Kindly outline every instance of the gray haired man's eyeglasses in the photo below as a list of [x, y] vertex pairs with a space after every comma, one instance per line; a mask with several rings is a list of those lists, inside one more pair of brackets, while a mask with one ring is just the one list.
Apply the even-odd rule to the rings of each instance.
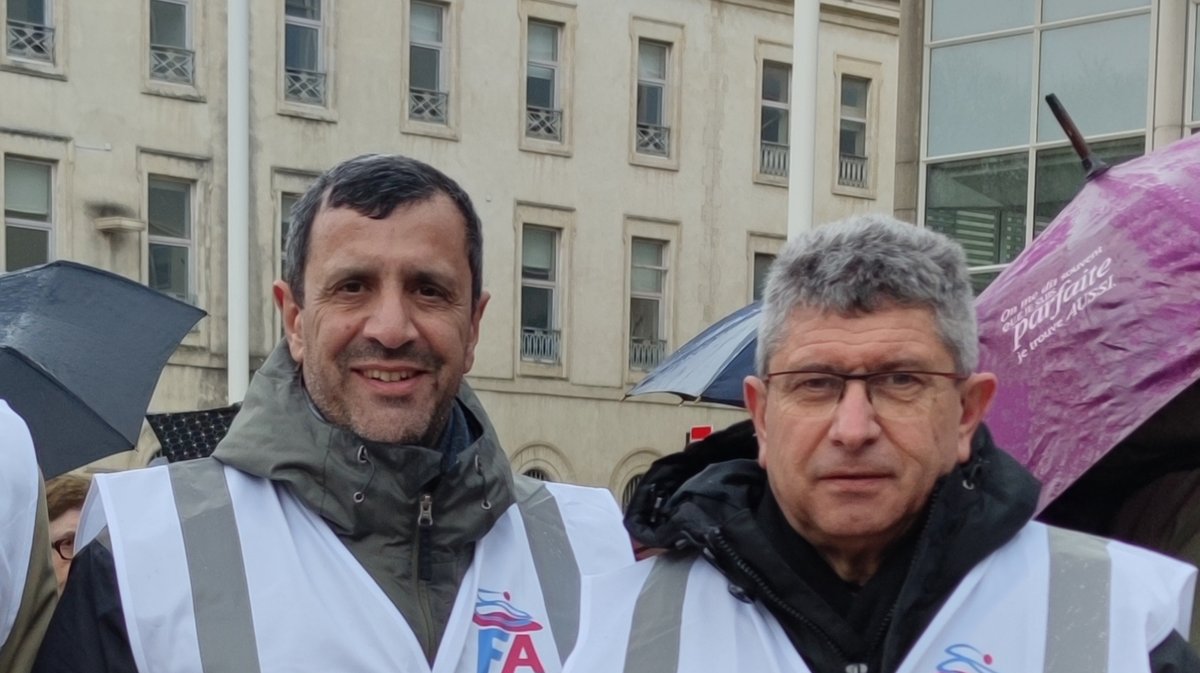
[[961, 382], [969, 377], [954, 372], [898, 371], [871, 372], [860, 374], [843, 374], [824, 371], [802, 370], [769, 372], [763, 379], [779, 397], [785, 409], [798, 415], [813, 417], [827, 417], [844, 397], [848, 382], [861, 380], [865, 385], [868, 399], [878, 416], [889, 419], [911, 418], [923, 414], [937, 391], [938, 382], [945, 380]]

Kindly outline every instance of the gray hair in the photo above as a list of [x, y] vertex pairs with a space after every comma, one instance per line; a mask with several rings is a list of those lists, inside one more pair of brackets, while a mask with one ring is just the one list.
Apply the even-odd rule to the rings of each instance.
[[871, 313], [891, 305], [931, 309], [938, 335], [953, 358], [957, 373], [967, 375], [977, 367], [979, 354], [977, 321], [965, 255], [960, 245], [941, 234], [906, 223], [886, 215], [870, 214], [851, 218], [806, 232], [789, 241], [769, 270], [755, 361], [759, 377], [767, 375], [770, 357], [785, 336], [786, 322], [796, 308], [808, 308], [850, 316]]

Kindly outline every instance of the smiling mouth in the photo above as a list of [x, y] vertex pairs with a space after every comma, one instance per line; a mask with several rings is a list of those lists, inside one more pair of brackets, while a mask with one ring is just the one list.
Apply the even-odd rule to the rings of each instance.
[[417, 375], [418, 372], [412, 371], [388, 371], [373, 369], [367, 369], [362, 372], [365, 377], [369, 379], [385, 382], [393, 382], [406, 381]]

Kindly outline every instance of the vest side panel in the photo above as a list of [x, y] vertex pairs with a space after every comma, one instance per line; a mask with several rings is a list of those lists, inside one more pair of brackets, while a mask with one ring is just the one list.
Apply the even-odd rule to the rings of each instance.
[[1147, 653], [1163, 641], [1174, 629], [1186, 637], [1189, 630], [1196, 571], [1192, 566], [1141, 548], [1110, 540], [1106, 544], [1112, 560], [1112, 609], [1110, 615], [1110, 631], [1114, 636], [1109, 646], [1110, 671], [1133, 671], [1147, 668]]
[[93, 494], [107, 522], [121, 600], [132, 653], [139, 670], [157, 673], [199, 673], [202, 669], [186, 553], [173, 493], [166, 465], [118, 474], [96, 475]]

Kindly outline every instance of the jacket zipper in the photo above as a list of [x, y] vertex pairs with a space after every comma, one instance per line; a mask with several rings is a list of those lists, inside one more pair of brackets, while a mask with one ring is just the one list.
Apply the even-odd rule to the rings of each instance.
[[418, 532], [418, 577], [423, 581], [428, 582], [433, 579], [431, 554], [433, 517], [433, 499], [431, 493], [423, 493], [419, 502], [419, 510], [417, 522]]

